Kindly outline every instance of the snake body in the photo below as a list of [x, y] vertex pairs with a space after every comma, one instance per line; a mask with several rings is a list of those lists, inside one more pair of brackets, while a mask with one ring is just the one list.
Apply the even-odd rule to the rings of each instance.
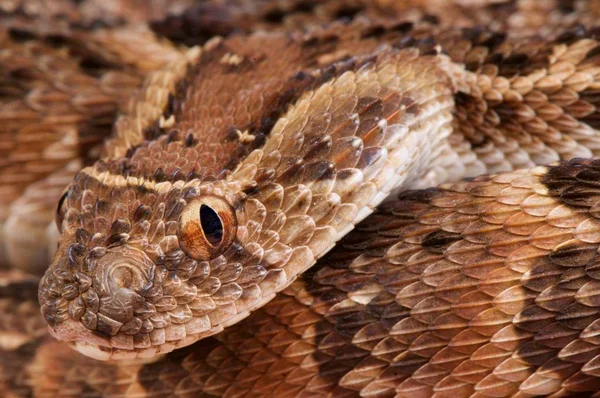
[[[598, 220], [599, 132], [600, 47], [592, 24], [599, 7], [595, 2], [512, 2], [440, 5], [433, 1], [402, 4], [353, 1], [260, 3], [172, 3], [166, 18], [158, 5], [140, 6], [135, 14], [111, 6], [61, 4], [62, 18], [50, 10], [37, 14], [33, 2], [7, 9], [3, 27], [6, 98], [0, 116], [11, 122], [2, 131], [7, 156], [2, 168], [3, 263], [0, 305], [4, 310], [0, 338], [3, 392], [19, 396], [267, 396], [521, 396], [593, 394], [599, 387], [598, 309], [599, 286], [596, 270], [600, 225]], [[39, 62], [32, 48], [46, 52]], [[45, 272], [36, 291], [36, 273]]]

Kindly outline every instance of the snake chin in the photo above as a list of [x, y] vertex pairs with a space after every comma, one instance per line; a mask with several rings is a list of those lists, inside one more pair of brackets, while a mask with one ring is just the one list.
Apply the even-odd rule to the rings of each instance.
[[111, 361], [113, 360], [124, 361], [129, 364], [136, 363], [143, 364], [155, 362], [161, 358], [161, 356], [153, 356], [144, 358], [140, 357], [134, 352], [121, 351], [119, 352], [109, 347], [95, 345], [80, 341], [69, 343], [71, 348], [83, 355], [90, 358], [101, 361]]
[[54, 326], [48, 326], [49, 332], [55, 339], [66, 342], [72, 349], [87, 357], [101, 361], [140, 361], [144, 363], [151, 362], [159, 358], [163, 355], [173, 350], [193, 343], [198, 340], [198, 336], [191, 336], [174, 344], [163, 344], [158, 347], [154, 347], [147, 349], [136, 350], [127, 348], [122, 346], [122, 341], [119, 337], [105, 336], [94, 331], [89, 330], [79, 322], [72, 320], [68, 320]]
[[79, 353], [87, 357], [101, 361], [109, 362], [114, 361], [118, 361], [121, 363], [126, 363], [129, 365], [137, 364], [141, 365], [156, 362], [162, 358], [162, 355], [156, 355], [145, 357], [140, 356], [133, 352], [121, 351], [103, 346], [97, 346], [92, 344], [88, 344], [84, 342], [79, 341], [68, 344], [70, 347]]
[[48, 330], [53, 337], [59, 340], [67, 342], [72, 348], [86, 356], [99, 360], [109, 360], [111, 356], [110, 347], [107, 347], [110, 343], [108, 338], [93, 333], [84, 327], [81, 323], [72, 320], [68, 320], [53, 326], [48, 325]]

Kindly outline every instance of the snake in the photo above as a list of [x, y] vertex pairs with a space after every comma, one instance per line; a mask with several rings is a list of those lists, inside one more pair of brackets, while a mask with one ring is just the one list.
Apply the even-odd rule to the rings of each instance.
[[598, 1], [413, 0], [404, 2], [345, 0], [313, 1], [54, 1], [19, 0], [0, 4], [0, 176], [0, 393], [13, 397], [147, 397], [250, 396], [474, 397], [597, 396], [600, 388], [600, 273], [595, 275], [600, 244], [600, 31], [593, 26], [600, 12]]

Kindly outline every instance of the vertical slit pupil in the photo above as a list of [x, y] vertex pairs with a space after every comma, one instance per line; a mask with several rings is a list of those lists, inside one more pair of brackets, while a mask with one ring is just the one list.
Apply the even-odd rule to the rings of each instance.
[[220, 218], [216, 212], [210, 207], [203, 204], [200, 208], [200, 220], [203, 231], [206, 238], [210, 244], [214, 246], [218, 246], [221, 242], [223, 235], [223, 225]]

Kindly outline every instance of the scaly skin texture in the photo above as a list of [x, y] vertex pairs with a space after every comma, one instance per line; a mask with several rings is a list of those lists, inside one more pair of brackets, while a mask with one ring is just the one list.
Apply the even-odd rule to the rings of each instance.
[[[6, 392], [21, 395], [278, 395], [449, 396], [566, 395], [597, 390], [595, 332], [596, 164], [585, 159], [532, 170], [535, 165], [598, 154], [598, 41], [590, 22], [597, 11], [596, 3], [568, 2], [538, 6], [526, 1], [501, 5], [418, 2], [406, 5], [337, 1], [302, 4], [292, 1], [281, 3], [184, 4], [164, 21], [144, 22], [155, 18], [156, 8], [141, 8], [126, 25], [119, 17], [128, 7], [84, 8], [69, 16], [37, 14], [27, 7], [9, 10], [3, 25], [11, 48], [7, 60], [32, 46], [59, 40], [48, 52], [63, 59], [69, 73], [83, 72], [91, 86], [122, 73], [146, 78], [129, 102], [117, 96], [103, 98], [105, 113], [53, 92], [44, 97], [51, 117], [63, 109], [78, 116], [61, 119], [73, 132], [70, 139], [36, 133], [30, 122], [41, 114], [32, 100], [39, 84], [67, 93], [71, 80], [49, 80], [50, 75], [15, 74], [31, 89], [9, 91], [18, 100], [6, 106], [6, 117], [21, 120], [28, 107], [35, 109], [12, 134], [40, 143], [31, 154], [7, 139], [8, 168], [22, 161], [35, 184], [6, 182], [5, 262], [30, 271], [42, 268], [47, 249], [27, 250], [36, 241], [58, 241], [58, 250], [40, 283], [39, 300], [50, 334], [93, 359], [130, 361], [103, 364], [87, 359], [42, 335], [30, 296], [14, 307], [15, 282], [27, 287], [31, 277], [14, 272], [3, 275], [5, 306], [15, 319], [31, 319], [30, 323], [7, 321], [2, 346], [10, 365], [3, 374]], [[89, 152], [79, 128], [119, 108], [121, 113], [103, 147]], [[343, 237], [388, 196], [484, 173], [502, 173], [432, 190], [411, 191], [386, 204], [347, 236]], [[84, 161], [91, 165], [78, 172], [58, 202], [56, 219], [60, 237], [47, 226], [50, 203], [40, 192], [55, 196]], [[546, 8], [547, 13], [528, 24], [522, 20]], [[99, 128], [90, 142], [100, 142], [107, 131]], [[104, 21], [100, 28], [92, 28], [91, 14]], [[59, 161], [29, 163], [43, 155]], [[200, 46], [175, 48], [171, 41]], [[323, 20], [344, 19], [322, 27]], [[582, 24], [565, 30], [573, 20]], [[209, 37], [237, 33], [228, 38]]]
[[[360, 50], [356, 56], [335, 62], [321, 60], [331, 54], [326, 33], [296, 38], [275, 34], [212, 42], [204, 48], [197, 65], [186, 76], [185, 98], [171, 100], [172, 114], [163, 115], [158, 127], [144, 131], [159, 138], [133, 146], [126, 157], [105, 160], [80, 172], [70, 186], [60, 210], [61, 235], [58, 252], [40, 285], [42, 312], [57, 337], [74, 342], [78, 349], [89, 353], [87, 344], [106, 346], [93, 355], [101, 358], [144, 357], [169, 351], [221, 330], [272, 298], [334, 245], [335, 241], [369, 213], [394, 187], [408, 185], [428, 172], [450, 130], [453, 83], [442, 71], [449, 61], [444, 56], [419, 56], [418, 50], [380, 47], [379, 51], [361, 55], [370, 47], [355, 36], [338, 44], [340, 51]], [[187, 208], [208, 195], [221, 198], [233, 209], [232, 220], [222, 219], [223, 229], [235, 236], [233, 242], [199, 259], [181, 242], [189, 233], [184, 221]], [[225, 80], [207, 78], [219, 74], [231, 76]], [[301, 72], [295, 72], [291, 65], [307, 65]], [[344, 29], [350, 34], [356, 30], [352, 24]], [[192, 235], [188, 244], [195, 244], [199, 237]], [[341, 25], [330, 29], [344, 32]]]
[[367, 396], [519, 396], [591, 394], [598, 389], [597, 284], [598, 220], [593, 209], [599, 205], [598, 194], [589, 192], [596, 184], [599, 162], [575, 161], [557, 166], [500, 174], [423, 191], [410, 191], [381, 207], [338, 244], [337, 248], [260, 310], [218, 335], [177, 351], [149, 364], [107, 364], [84, 358], [56, 341], [43, 342], [29, 364], [29, 376], [36, 396], [77, 396], [81, 394], [123, 396], [136, 393], [157, 396], [239, 395], [264, 396], [362, 395]]

